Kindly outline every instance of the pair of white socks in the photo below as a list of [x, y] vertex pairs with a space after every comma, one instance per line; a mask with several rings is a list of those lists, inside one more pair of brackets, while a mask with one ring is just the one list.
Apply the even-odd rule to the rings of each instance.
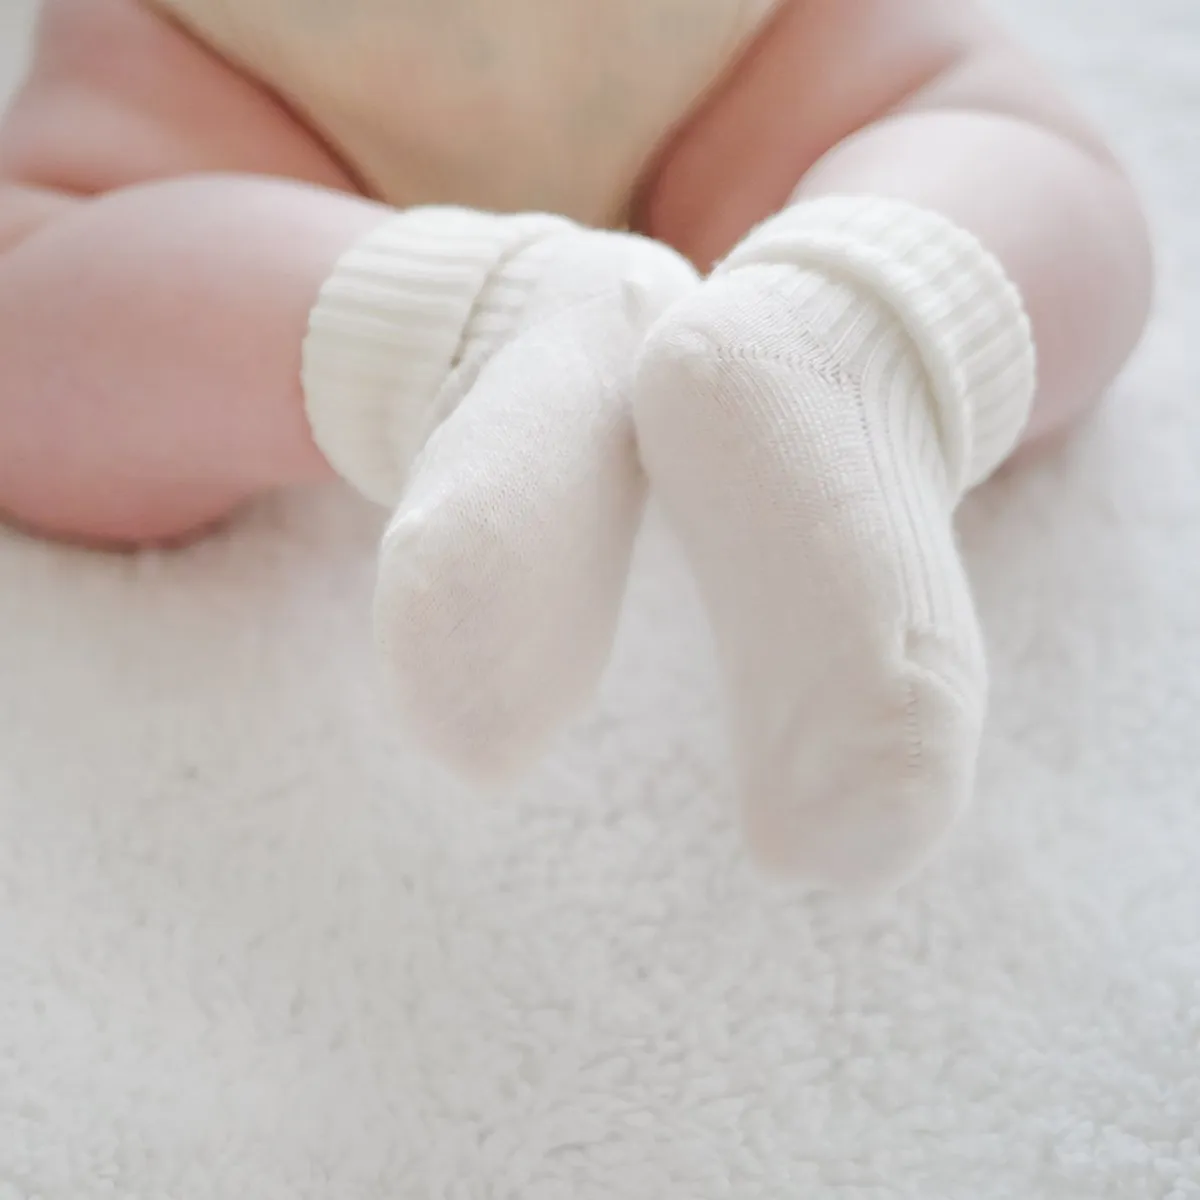
[[1007, 457], [1026, 423], [1034, 388], [1034, 346], [1020, 299], [997, 262], [973, 237], [936, 214], [879, 198], [834, 197], [794, 205], [755, 230], [706, 281], [663, 245], [630, 235], [586, 230], [558, 218], [424, 208], [396, 215], [343, 256], [314, 308], [304, 354], [304, 387], [315, 437], [335, 468], [367, 495], [396, 509], [381, 550], [375, 621], [388, 678], [407, 724], [433, 753], [470, 775], [487, 778], [519, 771], [590, 697], [609, 654], [648, 479], [678, 531], [696, 573], [722, 657], [751, 843], [764, 861], [829, 886], [875, 886], [898, 881], [922, 862], [970, 795], [986, 701], [986, 668], [970, 590], [954, 540], [953, 513], [962, 495]]

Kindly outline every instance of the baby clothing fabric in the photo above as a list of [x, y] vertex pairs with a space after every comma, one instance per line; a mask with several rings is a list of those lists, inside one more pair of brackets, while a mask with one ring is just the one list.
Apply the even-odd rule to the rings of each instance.
[[271, 87], [326, 136], [370, 193], [399, 208], [423, 204], [455, 204], [500, 211], [558, 212], [592, 225], [621, 225], [633, 191], [660, 143], [732, 64], [780, 0], [523, 0], [500, 4], [490, 0], [153, 0], [197, 38]]

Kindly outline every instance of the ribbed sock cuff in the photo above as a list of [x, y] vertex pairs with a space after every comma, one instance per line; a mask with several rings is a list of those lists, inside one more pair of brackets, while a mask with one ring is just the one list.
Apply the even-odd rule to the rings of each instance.
[[814, 269], [866, 286], [895, 311], [917, 348], [933, 386], [940, 439], [952, 488], [960, 495], [988, 477], [1014, 449], [1028, 421], [1036, 385], [1036, 359], [1031, 327], [1018, 292], [995, 257], [971, 234], [939, 214], [903, 202], [873, 197], [834, 196], [794, 205], [761, 225], [717, 268], [720, 273], [751, 265], [782, 264]]
[[520, 272], [489, 296], [489, 285], [509, 260], [544, 238], [574, 227], [569, 222], [552, 216], [498, 216], [463, 209], [437, 207], [408, 210], [381, 224], [343, 254], [322, 289], [311, 313], [302, 355], [302, 381], [308, 417], [316, 442], [335, 470], [367, 497], [390, 506], [400, 498], [409, 467], [436, 426], [448, 415], [437, 403], [473, 321], [502, 322], [522, 303], [522, 290], [533, 283]]

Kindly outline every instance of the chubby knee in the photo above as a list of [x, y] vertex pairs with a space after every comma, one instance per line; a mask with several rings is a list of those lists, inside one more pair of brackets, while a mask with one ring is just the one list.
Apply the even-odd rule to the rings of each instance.
[[[54, 379], [25, 371], [19, 359], [30, 351], [27, 330], [15, 332], [0, 327], [0, 522], [40, 536], [73, 543], [114, 548], [156, 547], [193, 539], [226, 517], [245, 497], [245, 491], [220, 478], [188, 480], [164, 471], [147, 472], [124, 460], [115, 443], [106, 452], [104, 425], [89, 421], [91, 428], [65, 427], [46, 410], [45, 395], [38, 391]], [[24, 184], [0, 184], [0, 302], [9, 262], [22, 253], [27, 241], [88, 201], [56, 190]], [[46, 346], [40, 357], [50, 364], [71, 352], [70, 346]], [[9, 344], [9, 336], [19, 337], [24, 345]]]

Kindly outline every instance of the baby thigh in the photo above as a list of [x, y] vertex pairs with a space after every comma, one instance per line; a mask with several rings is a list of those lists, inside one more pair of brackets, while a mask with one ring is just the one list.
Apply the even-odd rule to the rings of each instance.
[[135, 544], [176, 539], [208, 525], [260, 490], [330, 474], [307, 429], [299, 383], [300, 349], [309, 309], [330, 268], [346, 247], [387, 216], [387, 210], [353, 195], [353, 182], [327, 151], [272, 98], [134, 0], [49, 0], [42, 11], [30, 74], [0, 127], [0, 473], [0, 512], [43, 533], [89, 542]]
[[706, 265], [723, 255], [755, 225], [788, 204], [832, 194], [876, 195], [913, 203], [939, 213], [975, 234], [998, 258], [1022, 295], [1038, 343], [1039, 389], [1028, 438], [1055, 431], [1099, 398], [1128, 358], [1144, 329], [1151, 301], [1152, 265], [1145, 220], [1135, 189], [1108, 147], [1035, 58], [968, 0], [913, 0], [789, 0], [765, 36], [663, 157], [640, 214], [642, 226]]

